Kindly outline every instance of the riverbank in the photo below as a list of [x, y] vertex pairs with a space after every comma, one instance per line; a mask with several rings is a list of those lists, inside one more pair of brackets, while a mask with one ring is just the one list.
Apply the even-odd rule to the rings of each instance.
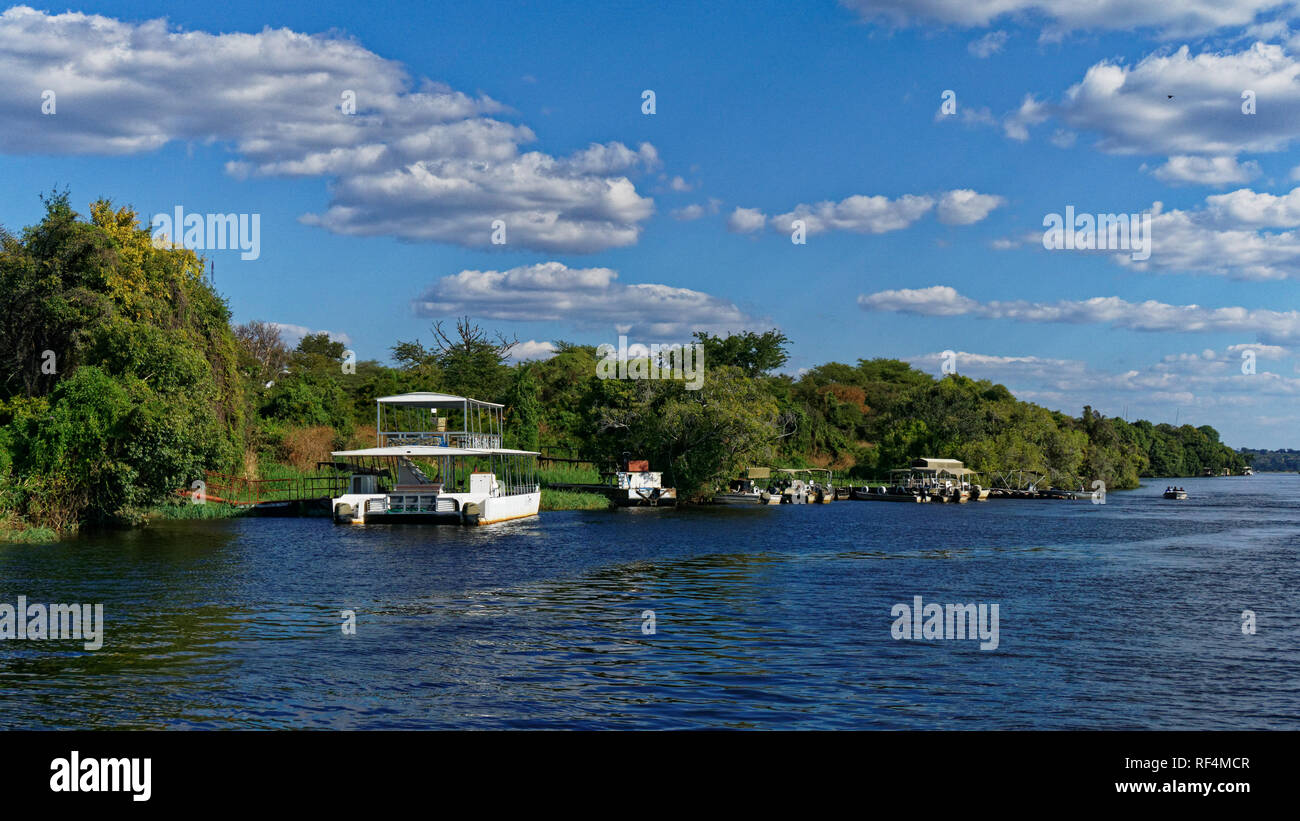
[[542, 488], [540, 507], [540, 511], [591, 510], [597, 510], [609, 507], [609, 500], [604, 496], [600, 494]]
[[173, 502], [168, 502], [150, 509], [145, 516], [147, 520], [198, 520], [231, 518], [246, 515], [251, 511], [251, 506], [239, 506], [215, 502], [195, 503], [187, 499]]
[[53, 530], [45, 527], [21, 526], [0, 528], [0, 543], [23, 544], [38, 544], [53, 543], [62, 537]]

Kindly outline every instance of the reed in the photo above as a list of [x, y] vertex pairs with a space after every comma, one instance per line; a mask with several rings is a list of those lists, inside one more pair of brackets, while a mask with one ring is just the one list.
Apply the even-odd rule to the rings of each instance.
[[541, 492], [540, 510], [545, 511], [578, 510], [596, 510], [608, 508], [610, 503], [604, 495], [584, 492], [555, 490], [543, 488]]

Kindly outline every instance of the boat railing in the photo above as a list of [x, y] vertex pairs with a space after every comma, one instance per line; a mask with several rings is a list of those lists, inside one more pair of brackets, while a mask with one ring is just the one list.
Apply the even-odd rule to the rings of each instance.
[[427, 446], [484, 449], [499, 449], [503, 447], [501, 434], [467, 432], [384, 431], [379, 433], [380, 447]]
[[269, 502], [300, 501], [335, 497], [348, 491], [348, 476], [339, 474], [266, 479], [250, 479], [212, 471], [205, 471], [203, 496], [207, 500], [223, 502], [238, 505], [252, 505]]

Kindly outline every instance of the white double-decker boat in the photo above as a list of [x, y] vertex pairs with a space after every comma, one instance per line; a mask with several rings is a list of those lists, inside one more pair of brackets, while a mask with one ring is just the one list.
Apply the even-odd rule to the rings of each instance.
[[377, 447], [332, 452], [336, 466], [349, 474], [346, 492], [330, 501], [335, 523], [432, 522], [487, 524], [537, 515], [540, 503], [540, 487], [536, 467], [537, 452], [502, 448], [503, 405], [439, 393], [417, 392], [377, 398]]

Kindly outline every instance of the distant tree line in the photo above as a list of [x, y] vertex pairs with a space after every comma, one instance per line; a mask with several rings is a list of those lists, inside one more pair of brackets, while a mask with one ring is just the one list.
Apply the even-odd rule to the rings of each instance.
[[376, 397], [427, 389], [504, 403], [511, 446], [562, 450], [608, 465], [627, 452], [650, 460], [686, 497], [705, 493], [751, 465], [830, 467], [854, 482], [877, 478], [919, 456], [954, 457], [992, 476], [1013, 469], [1036, 472], [1065, 487], [1103, 479], [1111, 489], [1135, 487], [1140, 476], [1184, 476], [1243, 468], [1247, 457], [1223, 445], [1213, 428], [1111, 419], [1086, 406], [1077, 418], [1016, 399], [1004, 386], [954, 375], [938, 379], [891, 358], [826, 363], [795, 376], [777, 372], [787, 363], [788, 338], [779, 331], [694, 336], [704, 351], [705, 379], [699, 390], [688, 390], [682, 381], [599, 379], [596, 347], [559, 340], [546, 360], [516, 364], [509, 359], [517, 338], [489, 334], [467, 318], [433, 325], [430, 340], [395, 341], [390, 365], [349, 359], [343, 345], [324, 334], [306, 335], [291, 350], [274, 324], [255, 321], [231, 327], [229, 308], [204, 277], [203, 261], [188, 250], [155, 247], [133, 211], [98, 200], [85, 220], [71, 209], [65, 192], [47, 196], [45, 218], [20, 234], [0, 233], [0, 530], [32, 523], [64, 530], [84, 521], [133, 520], [211, 469], [253, 478], [274, 465], [291, 462], [306, 470], [333, 448], [372, 444]]
[[1270, 472], [1293, 472], [1300, 471], [1300, 450], [1288, 449], [1269, 450], [1241, 448], [1239, 452], [1257, 471]]

